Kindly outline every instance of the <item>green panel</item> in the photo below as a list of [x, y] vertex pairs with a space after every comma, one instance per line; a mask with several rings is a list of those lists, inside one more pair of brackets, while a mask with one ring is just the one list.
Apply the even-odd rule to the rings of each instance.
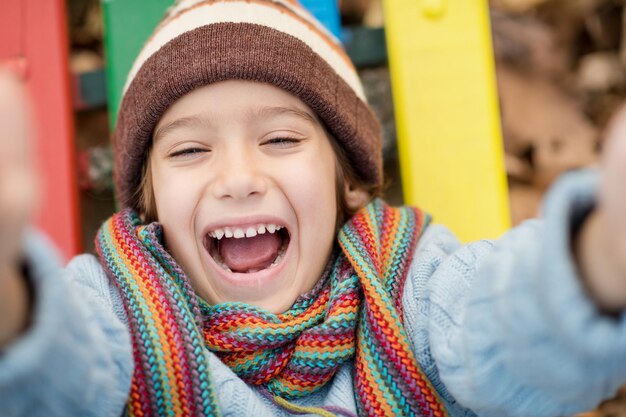
[[102, 0], [105, 28], [105, 42], [107, 62], [107, 92], [109, 107], [110, 121], [111, 127], [115, 124], [123, 87], [132, 64], [145, 42], [161, 19], [166, 9], [173, 4], [175, 0]]

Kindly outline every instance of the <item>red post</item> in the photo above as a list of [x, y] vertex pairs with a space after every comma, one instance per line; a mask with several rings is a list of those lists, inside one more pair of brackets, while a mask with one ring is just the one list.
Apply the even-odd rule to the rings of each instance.
[[65, 0], [0, 0], [0, 61], [19, 61], [25, 64], [25, 79], [32, 98], [37, 125], [37, 149], [42, 187], [42, 200], [36, 224], [51, 237], [67, 260], [80, 251], [80, 228], [73, 125], [73, 114], [70, 90], [69, 53]]

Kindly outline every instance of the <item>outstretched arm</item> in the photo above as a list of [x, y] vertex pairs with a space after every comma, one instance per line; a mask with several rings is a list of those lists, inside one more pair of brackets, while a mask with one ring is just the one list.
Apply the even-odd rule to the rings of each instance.
[[27, 108], [20, 82], [0, 68], [0, 416], [114, 416], [122, 414], [128, 397], [133, 367], [131, 344], [121, 305], [112, 299], [115, 292], [96, 259], [85, 255], [76, 259], [64, 271], [50, 242], [27, 226], [36, 198], [36, 186], [29, 142]]
[[[555, 185], [545, 201], [542, 219], [527, 222], [515, 228], [496, 241], [482, 241], [462, 246], [452, 234], [441, 226], [430, 226], [420, 242], [404, 292], [405, 320], [417, 357], [426, 373], [442, 395], [453, 415], [471, 415], [463, 408], [470, 408], [481, 416], [541, 416], [570, 415], [593, 408], [603, 399], [613, 395], [619, 386], [626, 382], [626, 313], [613, 307], [607, 315], [609, 303], [592, 292], [587, 274], [580, 274], [586, 261], [580, 256], [598, 257], [606, 254], [588, 254], [580, 247], [576, 258], [574, 247], [594, 242], [582, 234], [592, 231], [598, 207], [597, 193], [601, 179], [596, 170], [569, 174]], [[607, 283], [620, 285], [619, 275], [608, 275]], [[605, 279], [594, 268], [594, 279]]]

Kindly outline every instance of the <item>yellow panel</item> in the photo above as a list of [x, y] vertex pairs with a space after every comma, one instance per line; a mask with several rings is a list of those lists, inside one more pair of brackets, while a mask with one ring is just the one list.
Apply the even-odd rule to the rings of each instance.
[[434, 221], [448, 226], [464, 241], [499, 237], [510, 225], [510, 221], [493, 58], [487, 0], [384, 0], [385, 24], [398, 136], [398, 143], [405, 200], [408, 204], [417, 205], [434, 216]]

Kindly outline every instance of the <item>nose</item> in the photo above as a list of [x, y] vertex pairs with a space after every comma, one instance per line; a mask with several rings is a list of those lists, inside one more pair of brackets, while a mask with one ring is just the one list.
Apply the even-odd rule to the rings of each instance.
[[243, 200], [248, 198], [265, 194], [267, 187], [267, 182], [265, 177], [262, 172], [262, 168], [259, 161], [253, 156], [251, 152], [234, 146], [229, 152], [218, 156], [219, 160], [215, 167], [216, 171], [213, 183], [213, 193], [216, 198], [223, 199]]

